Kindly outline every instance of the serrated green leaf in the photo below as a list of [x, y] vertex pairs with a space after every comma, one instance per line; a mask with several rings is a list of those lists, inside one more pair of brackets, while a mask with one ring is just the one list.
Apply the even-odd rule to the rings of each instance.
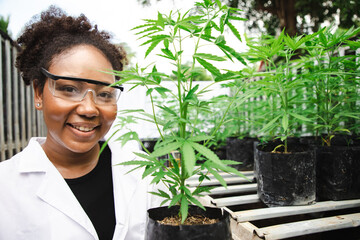
[[173, 110], [170, 108], [166, 106], [162, 106], [158, 105], [158, 107], [174, 116], [177, 117], [177, 113]]
[[231, 160], [220, 160], [226, 165], [238, 165], [242, 164], [242, 162]]
[[220, 44], [216, 44], [224, 53], [226, 53], [224, 52], [228, 53], [234, 57], [239, 61], [245, 65], [247, 65], [244, 59], [241, 55], [242, 54], [240, 54], [230, 47], [226, 45], [223, 43], [218, 43]]
[[192, 141], [195, 142], [204, 141], [214, 138], [214, 136], [204, 135], [196, 135], [198, 136], [193, 136], [188, 139]]
[[297, 49], [296, 45], [294, 41], [291, 37], [287, 35], [287, 36], [284, 37], [284, 40], [287, 46], [294, 51]]
[[196, 161], [194, 149], [192, 147], [188, 142], [185, 142], [182, 147], [182, 155], [181, 160], [184, 161], [185, 169], [186, 171], [188, 176], [192, 176], [192, 174]]
[[138, 38], [141, 39], [148, 36], [158, 33], [160, 31], [162, 31], [162, 29], [156, 26], [153, 26], [146, 29], [144, 29], [141, 31], [134, 34], [136, 35], [142, 35], [142, 36]]
[[166, 172], [161, 171], [157, 173], [156, 173], [155, 177], [152, 179], [151, 184], [156, 183], [156, 184], [160, 182], [160, 180], [162, 180], [166, 174]]
[[190, 202], [191, 202], [205, 211], [207, 210], [205, 208], [197, 199], [190, 195], [186, 195], [186, 196]]
[[242, 21], [247, 21], [248, 19], [235, 16], [231, 15], [228, 17], [228, 19]]
[[217, 165], [225, 167], [224, 165], [216, 154], [212, 151], [206, 147], [197, 143], [193, 142], [189, 142], [194, 149], [204, 156], [209, 160], [216, 163]]
[[225, 39], [223, 35], [219, 35], [216, 39], [214, 43], [217, 45], [226, 44], [226, 43]]
[[146, 92], [146, 96], [149, 96], [152, 92], [154, 89], [153, 88], [149, 88]]
[[190, 90], [184, 99], [184, 101], [185, 101], [189, 100], [194, 99], [195, 93], [198, 89], [199, 88], [199, 84], [196, 85], [191, 89]]
[[[204, 17], [202, 16], [191, 16], [187, 17], [181, 20], [183, 22], [196, 22], [196, 23]], [[184, 16], [186, 15], [185, 13]]]
[[130, 161], [122, 162], [117, 165], [141, 165], [139, 166], [153, 165], [153, 163], [148, 161], [132, 160]]
[[220, 24], [219, 25], [220, 29], [220, 33], [222, 34], [224, 30], [225, 23], [227, 15], [228, 14], [223, 14], [220, 18]]
[[276, 126], [275, 122], [282, 116], [278, 116], [276, 117], [266, 124], [259, 132], [265, 132], [272, 128], [275, 128]]
[[216, 31], [220, 31], [220, 29], [214, 21], [211, 21], [211, 23], [210, 28], [214, 28]]
[[288, 115], [285, 113], [282, 118], [282, 126], [285, 131], [288, 129], [288, 124], [289, 122]]
[[223, 187], [226, 187], [227, 186], [226, 182], [220, 174], [211, 168], [209, 168], [211, 167], [207, 168], [210, 173], [218, 180]]
[[147, 50], [145, 54], [145, 59], [154, 49], [161, 41], [155, 41], [153, 42], [152, 43]]
[[146, 27], [153, 26], [155, 25], [152, 23], [148, 23], [140, 25], [139, 25], [129, 30], [135, 30]]
[[142, 177], [144, 180], [144, 178], [158, 170], [158, 169], [162, 167], [161, 165], [156, 165], [158, 166], [154, 165], [156, 166], [149, 167], [144, 170]]
[[295, 113], [291, 113], [289, 114], [296, 118], [303, 121], [309, 121], [307, 122], [311, 121], [312, 121], [312, 120], [308, 118]]
[[184, 196], [182, 196], [180, 209], [181, 219], [181, 223], [184, 223], [188, 215], [188, 206], [189, 204], [187, 198]]
[[148, 192], [151, 194], [161, 197], [165, 198], [170, 199], [170, 196], [165, 192], [160, 189], [158, 189], [158, 192]]
[[146, 159], [152, 162], [156, 159], [154, 157], [150, 157], [149, 155], [143, 153], [135, 152], [134, 153], [135, 155], [142, 158]]
[[241, 36], [239, 32], [235, 26], [229, 21], [227, 21], [226, 25], [228, 26], [236, 38], [241, 42], [242, 42]]
[[171, 200], [169, 199], [165, 199], [165, 200], [161, 202], [160, 206], [162, 206], [169, 201]]
[[176, 150], [180, 148], [181, 144], [180, 142], [171, 142], [173, 143], [168, 143], [168, 144], [158, 148], [153, 152], [150, 155], [150, 157], [154, 158], [162, 156], [168, 154], [172, 151]]
[[325, 48], [327, 47], [328, 42], [326, 38], [326, 37], [322, 31], [319, 35], [319, 39]]
[[171, 92], [171, 90], [164, 87], [156, 87], [155, 89], [161, 96], [165, 98], [167, 97], [166, 92]]
[[197, 57], [196, 60], [207, 70], [214, 75], [217, 76], [221, 75], [220, 70], [215, 67], [215, 66], [201, 58]]
[[157, 25], [162, 27], [164, 30], [165, 24], [165, 22], [163, 17], [161, 13], [159, 11], [158, 14]]
[[217, 187], [218, 186], [199, 186], [199, 187], [195, 189], [192, 193], [192, 195], [197, 196], [201, 193], [205, 192], [210, 193], [211, 190]]
[[168, 58], [172, 60], [176, 60], [176, 58], [170, 50], [166, 48], [167, 49], [161, 49], [161, 50], [166, 56]]
[[221, 2], [219, 1], [221, 0], [215, 0], [215, 2], [220, 9], [222, 6]]
[[210, 54], [204, 53], [197, 53], [193, 56], [196, 57], [194, 58], [199, 57], [203, 59], [206, 59], [216, 61], [225, 61], [225, 58], [223, 57], [218, 56]]
[[171, 201], [169, 205], [169, 207], [176, 205], [181, 199], [183, 195], [182, 194], [178, 194], [174, 196]]

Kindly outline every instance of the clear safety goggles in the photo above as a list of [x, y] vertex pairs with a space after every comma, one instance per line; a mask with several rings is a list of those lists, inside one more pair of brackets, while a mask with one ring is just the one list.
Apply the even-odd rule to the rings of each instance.
[[[74, 77], [62, 76], [52, 74], [45, 69], [41, 67], [41, 71], [46, 77], [50, 78], [48, 83], [49, 89], [53, 96], [66, 100], [76, 102], [80, 102], [86, 97], [87, 93], [92, 92], [93, 97], [95, 104], [100, 105], [116, 105], [119, 98], [123, 90], [123, 86], [112, 86], [108, 83], [90, 79], [78, 78]], [[88, 83], [95, 85], [90, 89]]]

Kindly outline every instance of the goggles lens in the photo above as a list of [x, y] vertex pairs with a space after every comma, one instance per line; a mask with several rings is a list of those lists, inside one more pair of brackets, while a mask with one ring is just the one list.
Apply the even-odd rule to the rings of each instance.
[[62, 76], [54, 75], [42, 68], [42, 73], [49, 78], [48, 84], [50, 92], [56, 97], [61, 98], [65, 100], [79, 102], [85, 98], [87, 93], [92, 92], [93, 98], [95, 103], [99, 105], [116, 105], [119, 98], [123, 89], [123, 86], [108, 86], [111, 84], [103, 82], [94, 80]]
[[81, 82], [69, 80], [65, 80], [61, 79], [54, 81], [56, 80], [49, 79], [49, 83], [50, 91], [52, 92], [53, 96], [61, 98], [65, 100], [73, 101], [78, 102], [82, 101], [86, 96], [87, 93], [92, 92], [93, 98], [95, 103], [101, 105], [116, 105], [117, 101], [121, 94], [121, 90], [115, 88], [104, 86], [96, 86], [93, 88], [88, 88], [87, 84]]

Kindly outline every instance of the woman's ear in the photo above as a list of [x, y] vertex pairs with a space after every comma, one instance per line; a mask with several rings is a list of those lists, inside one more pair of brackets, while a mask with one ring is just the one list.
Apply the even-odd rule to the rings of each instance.
[[43, 104], [43, 87], [41, 87], [38, 80], [36, 78], [33, 82], [34, 95], [34, 99], [35, 107], [37, 110], [42, 110]]

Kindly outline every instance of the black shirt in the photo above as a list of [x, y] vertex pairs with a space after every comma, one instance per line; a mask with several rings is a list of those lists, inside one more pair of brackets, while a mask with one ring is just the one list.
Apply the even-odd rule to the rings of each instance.
[[113, 236], [116, 222], [115, 217], [112, 174], [111, 159], [111, 152], [108, 146], [107, 146], [100, 155], [99, 160], [95, 168], [87, 174], [81, 177], [73, 179], [65, 179], [67, 183], [92, 222], [96, 230], [100, 240], [111, 240]]

